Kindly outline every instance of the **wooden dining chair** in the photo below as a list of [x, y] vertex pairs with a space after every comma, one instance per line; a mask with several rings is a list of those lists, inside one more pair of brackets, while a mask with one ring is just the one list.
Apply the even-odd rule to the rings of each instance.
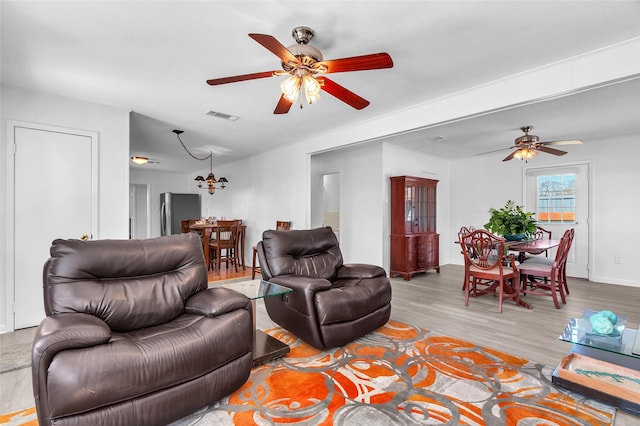
[[182, 220], [180, 221], [181, 225], [181, 233], [186, 233], [191, 232], [190, 227], [197, 222], [197, 219], [191, 219], [187, 220]]
[[[552, 240], [552, 232], [545, 229], [540, 226], [537, 226], [536, 231], [533, 236], [533, 240], [541, 240], [545, 239]], [[544, 254], [548, 259], [548, 250], [542, 250], [537, 252], [530, 252], [526, 255], [525, 260]]]
[[554, 259], [540, 258], [533, 258], [526, 260], [519, 265], [521, 280], [521, 290], [523, 295], [530, 294], [534, 295], [551, 296], [553, 300], [555, 308], [559, 310], [560, 306], [558, 299], [558, 293], [563, 304], [566, 304], [565, 291], [569, 289], [566, 280], [566, 263], [573, 238], [573, 228], [566, 231], [561, 239]]
[[[257, 250], [256, 246], [252, 246], [252, 280], [255, 279], [256, 273], [262, 274], [258, 263], [257, 262]], [[291, 221], [276, 221], [276, 230], [280, 231], [281, 230], [286, 230], [286, 231], [290, 230], [291, 225]]]
[[230, 261], [234, 266], [237, 273], [238, 271], [238, 265], [240, 262], [238, 255], [238, 237], [239, 233], [237, 224], [233, 224], [229, 225], [217, 225], [212, 232], [211, 236], [216, 238], [210, 238], [209, 243], [209, 268], [212, 269], [215, 263], [218, 273], [220, 272], [221, 262], [222, 264], [223, 259], [228, 267]]
[[468, 306], [469, 297], [472, 293], [474, 297], [487, 293], [497, 295], [499, 299], [498, 313], [502, 313], [503, 299], [513, 299], [516, 304], [520, 304], [519, 295], [519, 272], [515, 262], [515, 256], [511, 254], [505, 255], [504, 240], [482, 229], [471, 232], [463, 237], [461, 246], [463, 251], [465, 263], [465, 306]]

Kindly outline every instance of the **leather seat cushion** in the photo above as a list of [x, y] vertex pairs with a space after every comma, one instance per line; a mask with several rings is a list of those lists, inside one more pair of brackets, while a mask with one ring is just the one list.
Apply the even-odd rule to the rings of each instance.
[[[247, 310], [239, 310], [217, 317], [207, 317], [185, 314], [168, 323], [126, 333], [115, 333], [108, 344], [79, 350], [62, 351], [55, 356], [49, 368], [48, 394], [51, 418], [69, 415], [128, 400], [198, 378], [251, 351], [251, 339], [242, 338], [243, 330], [251, 330], [251, 316]], [[244, 339], [248, 344], [237, 343]]]
[[386, 277], [376, 277], [378, 278], [357, 279], [339, 280], [333, 283], [331, 288], [327, 290], [316, 292], [315, 299], [318, 318], [321, 325], [326, 325], [359, 319], [390, 303], [391, 299], [391, 287]]

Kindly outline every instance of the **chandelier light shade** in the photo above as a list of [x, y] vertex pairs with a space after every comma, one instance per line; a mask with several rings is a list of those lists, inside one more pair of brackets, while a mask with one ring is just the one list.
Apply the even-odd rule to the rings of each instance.
[[281, 90], [284, 97], [292, 103], [295, 103], [300, 95], [301, 88], [304, 88], [305, 97], [308, 104], [312, 104], [320, 99], [321, 84], [314, 76], [309, 73], [302, 73], [302, 75], [295, 74], [283, 81], [281, 85]]
[[[206, 161], [208, 158], [210, 162], [210, 172], [207, 176], [206, 179], [200, 175], [196, 176], [194, 180], [196, 182], [196, 186], [200, 189], [206, 189], [210, 195], [214, 194], [216, 189], [224, 189], [229, 181], [225, 177], [221, 177], [217, 181], [213, 173], [212, 168], [213, 152], [211, 152], [206, 156], [201, 158], [194, 155], [189, 151], [181, 139], [179, 135], [185, 132], [181, 130], [172, 130], [176, 135], [178, 140], [186, 152], [193, 158], [200, 161]], [[218, 188], [216, 188], [216, 183], [220, 182], [222, 185]]]
[[304, 85], [306, 98], [308, 104], [312, 104], [317, 101], [320, 97], [321, 86], [319, 82], [312, 76], [307, 74], [303, 76], [302, 81]]
[[524, 160], [525, 162], [534, 158], [538, 155], [538, 151], [537, 150], [526, 147], [520, 149], [514, 153], [513, 157], [517, 159]]
[[296, 75], [291, 76], [282, 82], [281, 87], [282, 93], [284, 97], [288, 100], [293, 103], [297, 101], [299, 94], [301, 83], [300, 78]]

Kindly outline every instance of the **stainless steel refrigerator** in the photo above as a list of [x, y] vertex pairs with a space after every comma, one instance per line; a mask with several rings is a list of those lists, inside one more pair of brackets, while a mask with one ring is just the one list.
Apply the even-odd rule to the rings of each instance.
[[179, 234], [181, 231], [181, 220], [198, 219], [201, 217], [201, 205], [200, 194], [161, 193], [160, 198], [160, 216], [161, 234], [162, 236], [174, 234]]

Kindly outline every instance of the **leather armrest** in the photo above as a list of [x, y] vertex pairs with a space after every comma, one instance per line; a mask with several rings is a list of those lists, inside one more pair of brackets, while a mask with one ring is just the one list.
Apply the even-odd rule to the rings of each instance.
[[89, 347], [107, 343], [111, 337], [111, 331], [108, 325], [98, 317], [92, 315], [79, 313], [64, 313], [47, 317], [42, 321], [37, 330], [34, 340], [32, 356], [38, 359], [48, 356], [52, 356], [61, 351], [71, 349], [75, 349]]
[[304, 293], [313, 293], [320, 290], [325, 290], [331, 288], [331, 282], [325, 279], [312, 277], [292, 275], [283, 275], [271, 278], [269, 281]]
[[46, 371], [55, 355], [63, 350], [85, 348], [108, 343], [111, 337], [111, 331], [108, 325], [98, 317], [89, 314], [77, 313], [64, 313], [43, 318], [36, 332], [32, 349], [32, 374], [34, 397], [38, 400], [41, 394], [45, 394], [46, 379], [41, 384], [40, 379], [46, 377]]
[[186, 301], [185, 308], [185, 313], [213, 317], [218, 316], [239, 309], [245, 309], [251, 312], [251, 304], [249, 299], [242, 294], [233, 290], [222, 287], [215, 287], [197, 293]]
[[345, 264], [340, 267], [337, 272], [336, 279], [358, 278], [369, 278], [382, 277], [386, 276], [386, 272], [382, 267], [375, 265], [355, 263]]
[[273, 277], [268, 281], [279, 284], [292, 289], [293, 291], [282, 296], [283, 303], [292, 309], [308, 317], [314, 317], [315, 313], [315, 293], [325, 291], [332, 288], [331, 282], [325, 279], [304, 276], [282, 275], [277, 277]]

